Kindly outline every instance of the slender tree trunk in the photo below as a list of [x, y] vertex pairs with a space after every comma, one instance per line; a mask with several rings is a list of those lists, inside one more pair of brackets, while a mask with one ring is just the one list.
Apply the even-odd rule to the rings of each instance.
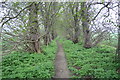
[[51, 32], [52, 40], [54, 40], [57, 36], [57, 34], [55, 30], [53, 28]]
[[50, 38], [49, 33], [49, 28], [48, 30], [49, 26], [48, 27], [46, 23], [45, 29], [46, 35], [45, 33], [44, 40], [44, 44], [47, 45], [49, 44], [49, 36]]
[[[47, 9], [47, 7], [46, 7], [44, 17], [45, 15], [44, 24], [46, 35], [44, 37], [44, 43], [45, 45], [49, 45], [49, 44], [51, 40], [50, 36], [51, 36], [50, 32], [51, 28], [51, 22], [50, 17], [50, 13]], [[46, 6], [47, 6], [48, 3], [46, 3]], [[49, 5], [49, 7], [50, 7], [50, 6]]]
[[40, 44], [40, 43], [39, 39], [40, 41], [39, 36], [40, 36], [39, 33], [39, 29], [38, 20], [38, 16], [37, 11], [38, 13], [38, 7], [36, 3], [33, 3], [29, 9], [30, 13], [29, 11], [29, 19], [28, 26], [30, 30], [30, 35], [31, 43], [30, 41], [29, 45], [31, 48], [31, 52], [34, 52], [41, 53]]
[[55, 32], [53, 26], [55, 25], [53, 25], [56, 19], [57, 14], [56, 16], [57, 12], [58, 13], [59, 8], [57, 7], [58, 3], [54, 2], [49, 2], [51, 3], [45, 2], [43, 7], [42, 5], [40, 11], [41, 9], [41, 12], [43, 20], [43, 22], [45, 30], [46, 35], [44, 37], [44, 44], [47, 45], [56, 37]]
[[119, 20], [118, 25], [118, 46], [117, 51], [119, 62], [120, 60], [120, 1], [118, 1], [118, 22]]
[[82, 22], [83, 29], [84, 43], [84, 47], [87, 48], [91, 48], [92, 46], [90, 38], [90, 33], [89, 26], [89, 22], [88, 11], [87, 7], [86, 2], [82, 2], [81, 4], [82, 14], [81, 12]]
[[118, 34], [118, 46], [117, 51], [119, 52], [117, 52], [120, 59], [120, 27], [119, 25]]
[[[80, 32], [79, 25], [79, 18], [78, 14], [79, 10], [79, 3], [75, 3], [75, 7], [72, 8], [72, 12], [74, 19], [74, 28], [75, 26], [74, 31], [75, 31], [74, 36], [73, 43], [78, 43], [79, 41]], [[75, 12], [74, 10], [75, 8]]]
[[79, 27], [76, 27], [75, 29], [75, 33], [73, 42], [76, 43], [80, 42], [79, 41], [79, 37], [80, 33]]

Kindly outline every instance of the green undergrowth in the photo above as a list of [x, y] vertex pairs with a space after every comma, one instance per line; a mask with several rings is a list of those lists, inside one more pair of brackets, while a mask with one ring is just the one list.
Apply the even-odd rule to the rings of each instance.
[[117, 73], [116, 68], [118, 65], [115, 61], [115, 49], [116, 48], [112, 47], [105, 45], [100, 45], [93, 48], [87, 49], [83, 48], [81, 44], [82, 43], [74, 44], [71, 42], [73, 41], [65, 40], [60, 40], [60, 41], [63, 45], [66, 56], [67, 57], [68, 67], [72, 74], [72, 78], [120, 78]]
[[49, 46], [43, 46], [42, 48], [44, 52], [45, 53], [33, 53], [29, 54], [31, 53], [21, 52], [15, 52], [6, 56], [3, 57], [2, 64], [2, 77], [5, 78], [51, 78], [54, 74], [54, 62], [56, 50], [57, 49], [56, 42], [54, 41], [52, 41]]

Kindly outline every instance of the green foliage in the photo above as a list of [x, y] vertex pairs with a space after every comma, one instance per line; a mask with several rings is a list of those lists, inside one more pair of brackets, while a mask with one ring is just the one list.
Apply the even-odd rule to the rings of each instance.
[[64, 51], [65, 51], [68, 63], [68, 66], [70, 70], [73, 75], [72, 77], [75, 78], [81, 78], [88, 77], [88, 76], [92, 78], [92, 77], [95, 78], [117, 78], [119, 77], [117, 72], [116, 69], [116, 68], [118, 64], [116, 64], [114, 58], [115, 60], [115, 48], [105, 45], [100, 45], [96, 47], [88, 49], [83, 48], [81, 44], [80, 46], [80, 43], [76, 44], [73, 44], [71, 41], [67, 40], [59, 40], [63, 43], [64, 47]]
[[95, 49], [98, 49], [96, 51], [99, 53], [115, 53], [116, 49], [115, 51], [115, 48], [107, 45], [99, 45], [99, 47]]
[[110, 46], [117, 47], [118, 41], [118, 36], [117, 38], [118, 34], [114, 33], [115, 34], [110, 34], [110, 36], [109, 40], [106, 40], [102, 41], [102, 44], [105, 44]]
[[[2, 76], [4, 78], [51, 78], [54, 74], [54, 62], [53, 64], [54, 60], [57, 46], [56, 48], [56, 44], [54, 40], [49, 46], [45, 46], [43, 47], [44, 53], [39, 54], [35, 53], [32, 54], [24, 52], [21, 53], [19, 52], [12, 53], [8, 55], [3, 57], [2, 66], [2, 73], [3, 71]], [[45, 53], [47, 54], [44, 54]]]

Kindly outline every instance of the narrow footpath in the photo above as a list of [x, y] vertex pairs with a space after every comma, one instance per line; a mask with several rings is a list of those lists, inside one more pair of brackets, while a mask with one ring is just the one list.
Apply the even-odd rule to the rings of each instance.
[[66, 60], [63, 48], [62, 49], [62, 44], [60, 44], [57, 40], [58, 50], [56, 55], [55, 64], [55, 74], [54, 78], [70, 78], [70, 71], [68, 69]]

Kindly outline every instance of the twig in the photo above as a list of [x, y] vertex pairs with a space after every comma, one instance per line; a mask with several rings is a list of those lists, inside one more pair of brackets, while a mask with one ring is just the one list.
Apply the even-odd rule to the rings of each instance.
[[28, 6], [27, 6], [20, 11], [16, 16], [12, 17], [5, 17], [2, 19], [0, 23], [6, 18], [10, 18], [9, 19], [2, 23], [1, 27], [3, 27], [5, 23], [6, 23], [12, 19], [13, 19], [19, 16], [21, 13], [23, 11], [27, 8], [31, 6], [33, 3], [31, 4]]

